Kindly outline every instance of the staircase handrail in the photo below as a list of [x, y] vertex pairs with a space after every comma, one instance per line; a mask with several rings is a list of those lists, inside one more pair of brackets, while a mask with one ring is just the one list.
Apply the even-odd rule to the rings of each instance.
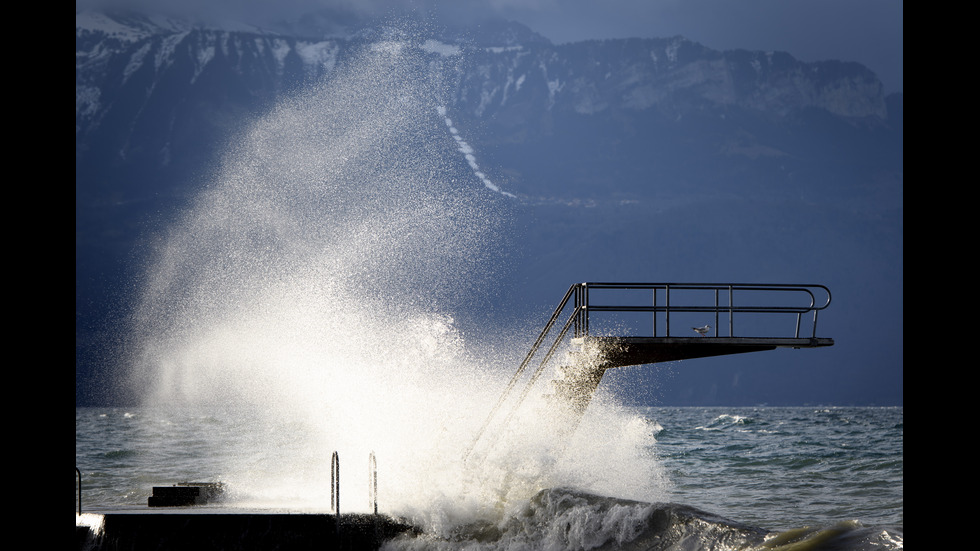
[[[529, 351], [508, 383], [504, 391], [498, 399], [485, 421], [478, 431], [470, 446], [464, 455], [464, 460], [470, 455], [499, 409], [505, 401], [538, 350], [566, 306], [570, 298], [578, 293], [582, 284], [572, 284], [554, 311], [551, 317], [531, 347]], [[567, 321], [560, 337], [550, 349], [554, 349], [567, 332], [569, 324]], [[574, 314], [570, 319], [575, 319]], [[540, 372], [541, 367], [537, 370]]]

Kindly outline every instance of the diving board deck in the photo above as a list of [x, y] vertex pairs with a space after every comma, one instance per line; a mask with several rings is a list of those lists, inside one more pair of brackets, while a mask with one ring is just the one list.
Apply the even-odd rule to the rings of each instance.
[[597, 351], [602, 359], [597, 367], [602, 369], [667, 362], [698, 358], [771, 350], [778, 348], [813, 348], [833, 346], [834, 342], [832, 338], [778, 338], [756, 337], [603, 337], [591, 336], [572, 338], [572, 343], [585, 351]]
[[[818, 313], [830, 305], [830, 289], [818, 284], [722, 283], [690, 283], [674, 282], [644, 283], [586, 282], [571, 285], [477, 433], [464, 457], [469, 457], [504, 404], [509, 403], [509, 411], [501, 422], [504, 427], [529, 394], [539, 377], [562, 347], [566, 353], [555, 367], [549, 390], [544, 395], [552, 404], [562, 427], [555, 432], [565, 438], [573, 432], [589, 404], [607, 369], [787, 348], [802, 349], [834, 346], [833, 339], [816, 337]], [[671, 336], [670, 326], [687, 326], [694, 322], [703, 329], [695, 329], [699, 334], [687, 337]], [[723, 337], [718, 334], [758, 335], [758, 331], [795, 337]], [[635, 336], [600, 336], [607, 331], [616, 331], [619, 326]], [[508, 398], [519, 384], [524, 387], [516, 401], [508, 402]], [[529, 377], [524, 375], [533, 362], [537, 367]], [[544, 359], [535, 359], [540, 351]], [[711, 325], [700, 325], [711, 319]]]

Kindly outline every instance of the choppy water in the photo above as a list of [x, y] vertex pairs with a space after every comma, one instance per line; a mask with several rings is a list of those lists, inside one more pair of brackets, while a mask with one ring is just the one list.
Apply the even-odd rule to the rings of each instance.
[[649, 408], [643, 413], [664, 427], [657, 435], [655, 448], [672, 481], [672, 500], [709, 510], [734, 519], [775, 530], [784, 530], [806, 525], [827, 525], [843, 520], [855, 519], [870, 525], [903, 526], [903, 408]]
[[[811, 549], [899, 549], [903, 547], [903, 408], [759, 408], [631, 408], [628, 415], [647, 428], [646, 454], [636, 473], [662, 473], [664, 479], [653, 481], [663, 494], [657, 500], [637, 501], [597, 491], [595, 487], [528, 487], [522, 498], [515, 493], [484, 509], [472, 509], [463, 495], [457, 503], [449, 492], [437, 500], [423, 498], [431, 511], [386, 501], [388, 486], [406, 482], [390, 480], [393, 473], [406, 471], [393, 463], [414, 457], [378, 457], [379, 507], [382, 512], [405, 517], [431, 529], [426, 535], [392, 544], [400, 548], [583, 549], [612, 545], [628, 549], [751, 549], [775, 537], [802, 538]], [[87, 510], [145, 507], [153, 486], [185, 481], [221, 481], [228, 484], [228, 498], [221, 506], [329, 510], [329, 454], [310, 458], [300, 426], [278, 426], [242, 410], [192, 410], [80, 408], [76, 410], [76, 463], [83, 476], [83, 507]], [[367, 510], [369, 502], [358, 483], [367, 478], [367, 457], [341, 456], [350, 490], [341, 496], [345, 510]], [[438, 480], [447, 472], [433, 472], [420, 484], [462, 488]], [[623, 476], [623, 465], [614, 465], [616, 478]], [[636, 486], [650, 486], [650, 480], [635, 480]], [[601, 462], [592, 462], [593, 469], [603, 470]], [[267, 487], [256, 482], [275, 480]]]

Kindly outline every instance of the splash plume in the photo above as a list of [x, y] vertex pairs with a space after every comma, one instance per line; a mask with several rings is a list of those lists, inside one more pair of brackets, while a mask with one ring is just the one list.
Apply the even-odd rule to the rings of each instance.
[[[498, 448], [496, 458], [466, 472], [459, 458], [511, 369], [479, 355], [472, 339], [465, 340], [454, 320], [455, 308], [499, 269], [492, 252], [506, 230], [499, 198], [468, 171], [437, 107], [446, 103], [437, 65], [408, 38], [377, 42], [342, 64], [329, 79], [285, 101], [259, 119], [223, 157], [208, 188], [160, 241], [141, 286], [141, 302], [133, 317], [138, 356], [134, 359], [134, 377], [149, 404], [240, 408], [243, 421], [256, 424], [249, 442], [214, 443], [242, 449], [221, 477], [247, 501], [316, 508], [329, 502], [329, 460], [332, 450], [360, 465], [375, 451], [383, 474], [378, 498], [401, 513], [428, 517], [429, 524], [452, 523], [456, 517], [492, 511], [514, 495], [526, 497], [546, 484], [599, 482], [614, 487], [617, 469], [627, 469], [650, 441], [641, 427], [607, 418], [620, 415], [614, 407], [598, 412], [618, 429], [597, 431], [590, 441], [604, 443], [601, 472], [583, 461], [599, 462], [592, 451], [563, 466], [550, 457], [552, 481], [541, 478], [547, 429], [530, 423]], [[367, 477], [353, 476], [348, 487], [355, 487]]]

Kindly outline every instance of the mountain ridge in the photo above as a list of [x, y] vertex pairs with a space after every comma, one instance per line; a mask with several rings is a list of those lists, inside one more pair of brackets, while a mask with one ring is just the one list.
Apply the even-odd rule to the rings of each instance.
[[[555, 112], [576, 115], [602, 114], [628, 130], [634, 113], [655, 110], [666, 120], [705, 116], [706, 111], [723, 118], [732, 109], [751, 111], [760, 117], [786, 120], [808, 109], [822, 110], [857, 124], [889, 124], [888, 103], [878, 78], [860, 64], [833, 61], [805, 63], [781, 52], [715, 51], [681, 37], [590, 41], [555, 46], [517, 23], [499, 24], [491, 34], [500, 35], [499, 46], [429, 42], [443, 47], [442, 51], [429, 47], [435, 63], [442, 62], [452, 82], [448, 105], [469, 124], [486, 128], [508, 142], [520, 141], [527, 132], [549, 134]], [[152, 166], [154, 173], [182, 155], [173, 151], [176, 143], [187, 143], [187, 156], [199, 151], [199, 164], [216, 153], [215, 145], [242, 114], [261, 112], [282, 96], [327, 76], [364, 38], [301, 38], [274, 33], [206, 28], [168, 18], [136, 16], [110, 18], [84, 11], [76, 28], [76, 167], [84, 174], [90, 166]], [[769, 144], [751, 144], [737, 149], [763, 152], [773, 149]], [[514, 44], [513, 36], [532, 36], [531, 45]], [[157, 125], [141, 135], [140, 128]], [[485, 33], [482, 44], [493, 43]], [[494, 148], [493, 139], [482, 145]], [[186, 135], [177, 134], [187, 125]]]

